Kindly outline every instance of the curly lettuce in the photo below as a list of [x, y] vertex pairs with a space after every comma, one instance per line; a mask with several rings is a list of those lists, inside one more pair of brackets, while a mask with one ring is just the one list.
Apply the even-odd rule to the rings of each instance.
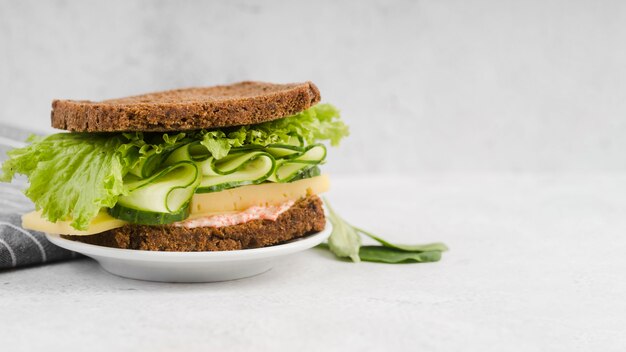
[[276, 120], [254, 125], [235, 127], [212, 131], [201, 131], [202, 144], [207, 148], [214, 158], [220, 159], [227, 155], [231, 148], [249, 145], [267, 146], [271, 144], [287, 144], [291, 136], [295, 135], [300, 137], [309, 144], [321, 141], [330, 141], [331, 146], [337, 146], [341, 139], [349, 135], [348, 126], [341, 121], [339, 110], [331, 104], [319, 104], [307, 110], [291, 116]]
[[9, 159], [3, 163], [0, 181], [10, 182], [16, 173], [27, 175], [30, 185], [24, 192], [34, 203], [37, 210], [41, 210], [43, 217], [52, 222], [71, 219], [71, 226], [82, 231], [87, 228], [92, 218], [96, 216], [102, 207], [112, 207], [123, 190], [123, 177], [126, 171], [123, 166], [121, 154], [116, 152], [122, 143], [122, 137], [82, 133], [59, 133], [44, 138], [30, 137], [31, 144], [23, 148], [15, 149], [8, 152]]
[[25, 193], [34, 203], [37, 210], [41, 210], [43, 217], [50, 221], [71, 220], [71, 226], [79, 230], [85, 230], [101, 208], [114, 207], [119, 196], [124, 195], [124, 177], [151, 155], [163, 153], [185, 143], [200, 142], [216, 160], [225, 157], [232, 148], [251, 145], [264, 146], [276, 143], [287, 143], [294, 134], [309, 144], [328, 140], [332, 146], [337, 145], [342, 138], [348, 135], [348, 128], [340, 119], [339, 111], [330, 104], [320, 104], [293, 116], [255, 125], [169, 134], [147, 133], [61, 133], [43, 137], [30, 137], [28, 146], [8, 151], [8, 159], [3, 163], [0, 181], [10, 183], [16, 173], [26, 175], [30, 184]]

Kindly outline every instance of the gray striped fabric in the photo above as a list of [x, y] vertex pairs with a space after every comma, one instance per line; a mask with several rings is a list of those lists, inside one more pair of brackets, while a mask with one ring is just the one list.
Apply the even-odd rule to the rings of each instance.
[[[50, 243], [41, 232], [24, 230], [21, 226], [21, 215], [33, 210], [33, 205], [22, 193], [27, 181], [23, 178], [19, 178], [11, 184], [0, 183], [0, 270], [4, 269], [45, 263], [68, 259], [77, 257], [76, 253], [65, 250]], [[0, 161], [6, 160], [6, 152], [14, 147], [19, 147], [29, 134], [25, 131], [0, 124]]]

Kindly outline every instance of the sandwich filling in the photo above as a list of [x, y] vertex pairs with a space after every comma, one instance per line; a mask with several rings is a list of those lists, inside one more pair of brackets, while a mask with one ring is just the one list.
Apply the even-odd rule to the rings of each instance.
[[278, 205], [260, 206], [253, 206], [243, 211], [234, 213], [228, 213], [212, 215], [190, 219], [179, 222], [173, 223], [173, 226], [192, 228], [201, 227], [217, 227], [230, 226], [244, 223], [255, 220], [268, 220], [275, 221], [283, 213], [293, 206], [296, 201], [290, 200]]
[[[185, 227], [211, 226], [215, 227], [235, 225], [261, 219], [276, 221], [277, 217], [292, 207], [294, 203], [312, 195], [318, 195], [328, 191], [330, 184], [326, 174], [288, 183], [268, 183], [244, 186], [218, 192], [200, 194], [196, 194], [192, 197], [189, 217], [182, 221], [172, 223], [172, 226]], [[77, 236], [92, 235], [128, 225], [133, 223], [112, 217], [107, 211], [103, 210], [94, 218], [85, 230], [77, 230], [71, 226], [71, 221], [59, 221], [53, 223], [43, 218], [40, 210], [23, 215], [23, 227], [30, 229], [49, 233], [66, 234]]]
[[348, 132], [347, 127], [340, 119], [338, 110], [327, 104], [319, 104], [295, 115], [255, 125], [228, 127], [219, 129], [166, 133], [59, 133], [44, 138], [31, 137], [29, 146], [9, 151], [9, 158], [2, 166], [1, 181], [10, 181], [17, 172], [29, 177], [30, 187], [24, 192], [35, 204], [37, 211], [23, 216], [23, 227], [35, 230], [76, 236], [97, 234], [130, 225], [183, 227], [187, 228], [232, 226], [259, 220], [275, 221], [301, 199], [324, 192], [328, 189], [328, 179], [320, 173], [319, 166], [324, 163], [327, 151], [324, 140], [335, 146]]
[[321, 199], [313, 195], [298, 200], [286, 211], [279, 215], [275, 221], [259, 219], [236, 225], [217, 227], [196, 227], [192, 228], [169, 225], [152, 226], [131, 224], [89, 236], [62, 235], [63, 238], [91, 244], [116, 248], [157, 251], [213, 251], [234, 250], [263, 247], [277, 244], [304, 236], [310, 233], [322, 231], [325, 227], [325, 217]]

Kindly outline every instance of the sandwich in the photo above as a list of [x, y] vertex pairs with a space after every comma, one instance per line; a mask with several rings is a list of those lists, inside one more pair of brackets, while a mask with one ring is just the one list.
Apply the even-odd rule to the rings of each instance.
[[53, 100], [51, 116], [52, 127], [68, 131], [43, 137], [31, 136], [27, 146], [9, 151], [8, 158], [2, 165], [1, 181], [10, 182], [18, 174], [24, 174], [30, 181], [25, 193], [33, 202], [36, 210], [22, 217], [23, 228], [61, 235], [66, 239], [115, 248], [155, 251], [218, 251], [254, 248], [276, 245], [323, 230], [326, 222], [320, 194], [329, 190], [329, 179], [320, 169], [327, 156], [326, 143], [335, 146], [348, 134], [348, 128], [340, 119], [339, 111], [330, 104], [320, 104], [320, 92], [313, 83], [276, 84], [259, 82], [243, 82], [229, 85], [172, 90], [98, 102], [69, 100]]

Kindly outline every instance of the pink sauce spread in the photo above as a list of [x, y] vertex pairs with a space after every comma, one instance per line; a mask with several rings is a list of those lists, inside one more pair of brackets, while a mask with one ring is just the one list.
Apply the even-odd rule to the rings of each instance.
[[286, 201], [286, 202], [273, 206], [253, 206], [243, 211], [234, 213], [215, 215], [186, 220], [174, 223], [171, 225], [190, 228], [201, 227], [219, 227], [235, 225], [245, 223], [254, 220], [262, 219], [276, 221], [280, 214], [288, 210], [295, 202], [293, 201]]

